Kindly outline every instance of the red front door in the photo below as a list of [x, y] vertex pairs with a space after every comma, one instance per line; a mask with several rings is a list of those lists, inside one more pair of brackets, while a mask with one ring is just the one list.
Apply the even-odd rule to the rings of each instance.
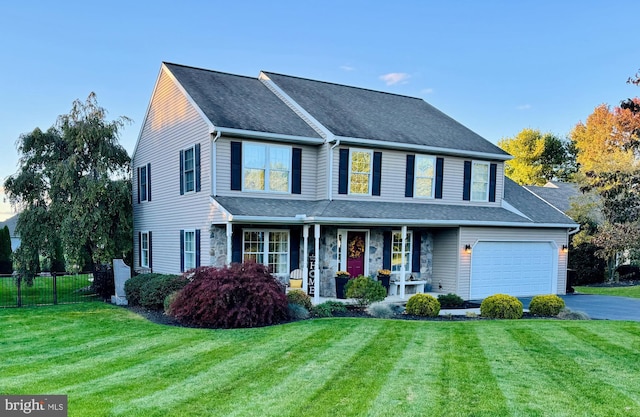
[[366, 247], [366, 232], [347, 232], [347, 270], [353, 278], [363, 274], [364, 276]]

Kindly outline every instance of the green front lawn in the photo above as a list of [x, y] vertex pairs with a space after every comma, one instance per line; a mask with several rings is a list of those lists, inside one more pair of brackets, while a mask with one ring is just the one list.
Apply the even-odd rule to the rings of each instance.
[[71, 416], [640, 416], [640, 322], [541, 320], [440, 322], [342, 318], [312, 320], [265, 328], [217, 331], [155, 325], [124, 309], [99, 303], [0, 310], [0, 394], [68, 394]]
[[576, 292], [587, 294], [594, 294], [616, 296], [629, 297], [636, 298], [640, 298], [640, 286], [612, 287], [579, 286], [574, 288]]

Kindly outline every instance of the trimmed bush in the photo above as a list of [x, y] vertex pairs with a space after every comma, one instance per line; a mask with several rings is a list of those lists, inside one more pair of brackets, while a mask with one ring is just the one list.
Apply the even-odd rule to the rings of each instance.
[[396, 313], [393, 308], [390, 304], [378, 303], [374, 303], [366, 308], [366, 312], [373, 317], [380, 318], [389, 318], [393, 317]]
[[494, 319], [520, 319], [523, 314], [523, 304], [515, 297], [504, 294], [496, 294], [486, 298], [482, 301], [480, 309], [481, 313], [481, 316]]
[[422, 316], [427, 317], [435, 317], [439, 315], [440, 309], [440, 304], [438, 300], [434, 297], [428, 294], [416, 294], [411, 296], [407, 302], [405, 312], [410, 315]]
[[[154, 273], [150, 273], [146, 274], [140, 274], [132, 277], [125, 282], [124, 288], [127, 298], [129, 305], [141, 305], [141, 297], [142, 289], [147, 286], [153, 281], [157, 279], [161, 279], [166, 276], [178, 277], [175, 275], [169, 275]], [[169, 293], [164, 296], [166, 297]]]
[[445, 295], [440, 293], [437, 298], [440, 304], [441, 308], [458, 308], [464, 306], [464, 300], [456, 294], [450, 293]]
[[336, 301], [326, 301], [326, 302], [313, 306], [311, 310], [311, 314], [315, 317], [332, 317], [336, 313], [346, 313], [347, 309], [344, 303]]
[[561, 310], [557, 316], [559, 319], [566, 320], [590, 320], [590, 319], [589, 315], [583, 312], [579, 311], [573, 311], [567, 308], [565, 308]]
[[140, 305], [146, 308], [157, 310], [162, 310], [164, 307], [164, 301], [168, 295], [180, 290], [189, 283], [185, 276], [158, 274], [151, 279], [146, 281], [140, 290]]
[[295, 303], [288, 303], [288, 315], [291, 320], [305, 320], [309, 318], [310, 314], [308, 310], [303, 306], [299, 304]]
[[556, 295], [550, 294], [552, 295], [538, 295], [533, 297], [530, 303], [529, 308], [530, 313], [533, 314], [543, 316], [557, 316], [560, 311], [565, 307], [565, 303], [561, 298]]
[[287, 296], [288, 303], [300, 305], [309, 311], [312, 309], [312, 304], [310, 296], [302, 290], [298, 289], [294, 289], [289, 291], [286, 296]]
[[287, 299], [278, 280], [270, 273], [265, 265], [254, 263], [234, 263], [229, 266], [218, 267], [201, 267], [191, 271], [191, 282], [184, 287], [170, 307], [173, 316], [181, 322], [198, 327], [223, 328], [244, 328], [271, 325], [285, 321], [288, 317]]
[[345, 289], [346, 297], [355, 299], [358, 307], [366, 307], [372, 303], [384, 300], [387, 296], [387, 292], [380, 282], [361, 275], [356, 278], [351, 280], [346, 284]]

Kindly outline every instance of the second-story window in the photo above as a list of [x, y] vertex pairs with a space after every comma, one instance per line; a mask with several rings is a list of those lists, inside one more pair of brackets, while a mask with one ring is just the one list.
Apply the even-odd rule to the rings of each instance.
[[192, 146], [191, 148], [185, 149], [183, 155], [183, 165], [184, 169], [183, 173], [184, 181], [184, 192], [191, 192], [195, 190], [195, 154], [194, 149]]
[[372, 151], [363, 151], [351, 150], [350, 154], [349, 173], [349, 194], [360, 194], [367, 195], [371, 193]]
[[474, 161], [472, 165], [471, 186], [471, 201], [488, 201], [489, 197], [489, 168], [490, 164], [485, 162]]
[[417, 197], [434, 198], [435, 169], [436, 161], [435, 157], [420, 155], [416, 155], [415, 160], [415, 191], [414, 195]]
[[256, 144], [254, 143], [245, 143], [243, 153], [243, 189], [250, 191], [285, 192], [290, 192], [291, 162], [291, 148], [284, 146]]

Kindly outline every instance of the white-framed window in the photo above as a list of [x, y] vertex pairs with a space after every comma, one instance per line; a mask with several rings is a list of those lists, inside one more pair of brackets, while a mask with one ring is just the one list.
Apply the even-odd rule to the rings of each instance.
[[141, 264], [140, 266], [145, 268], [149, 268], [149, 232], [140, 232], [140, 248], [141, 254], [140, 260]]
[[349, 194], [371, 195], [372, 175], [373, 152], [369, 150], [358, 150], [350, 149], [349, 172]]
[[289, 255], [290, 251], [289, 246], [290, 235], [288, 230], [283, 230], [275, 229], [273, 230], [243, 229], [243, 262], [252, 261], [257, 263], [261, 263], [269, 267], [270, 271], [275, 275], [288, 276], [289, 272]]
[[254, 191], [261, 191], [279, 193], [285, 193], [290, 192], [291, 182], [291, 147], [276, 145], [268, 145], [248, 142], [244, 142], [243, 147], [243, 190]]
[[488, 162], [473, 161], [471, 175], [471, 201], [475, 201], [484, 202], [488, 201], [489, 197], [490, 166]]
[[184, 150], [183, 155], [183, 173], [182, 171], [184, 187], [184, 192], [191, 192], [195, 191], [195, 147], [191, 147]]
[[[393, 231], [392, 234], [391, 263], [391, 270], [392, 274], [401, 274], [403, 249], [402, 240], [402, 231]], [[404, 248], [405, 264], [405, 273], [410, 273], [411, 269], [412, 261], [411, 257], [412, 253], [412, 232], [407, 231]]]
[[196, 234], [195, 230], [184, 230], [184, 267], [185, 271], [196, 267]]
[[416, 155], [415, 160], [415, 167], [414, 174], [415, 178], [414, 183], [414, 196], [424, 198], [434, 198], [436, 166], [436, 158], [432, 156], [420, 155]]
[[140, 201], [146, 201], [147, 199], [148, 181], [147, 171], [147, 167], [146, 165], [139, 168], [139, 183]]

